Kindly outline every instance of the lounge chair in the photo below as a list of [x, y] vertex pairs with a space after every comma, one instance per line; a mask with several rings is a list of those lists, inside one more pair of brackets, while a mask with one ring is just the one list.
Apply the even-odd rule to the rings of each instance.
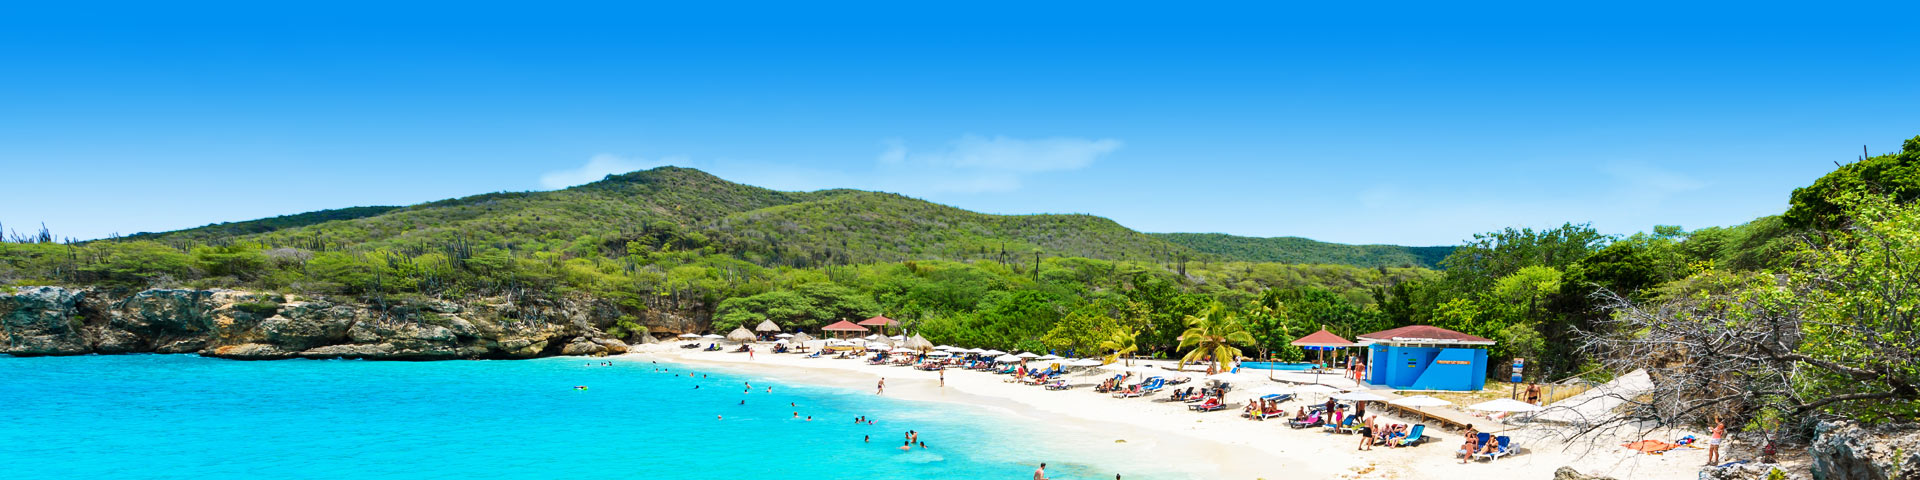
[[1307, 428], [1319, 425], [1322, 421], [1322, 417], [1320, 413], [1315, 413], [1305, 420], [1289, 420], [1289, 425], [1293, 428], [1297, 429], [1302, 428]]
[[1070, 385], [1064, 380], [1058, 380], [1045, 385], [1045, 388], [1049, 390], [1065, 390], [1070, 388]]
[[1151, 394], [1156, 393], [1165, 386], [1165, 379], [1158, 377], [1154, 377], [1149, 380], [1143, 390], [1143, 394]]
[[816, 351], [802, 358], [818, 358], [822, 356], [821, 352]]
[[1199, 404], [1192, 405], [1188, 405], [1188, 409], [1198, 412], [1210, 412], [1226, 408], [1226, 405], [1217, 398], [1211, 397]]
[[1356, 423], [1358, 416], [1347, 416], [1340, 424], [1330, 424], [1326, 426], [1327, 431], [1333, 433], [1353, 433], [1353, 425]]
[[1490, 461], [1501, 456], [1509, 455], [1512, 451], [1511, 440], [1509, 436], [1499, 436], [1494, 438], [1496, 445], [1496, 450], [1492, 452], [1483, 452], [1475, 454], [1475, 458], [1485, 458]]
[[1139, 385], [1132, 385], [1134, 386], [1124, 387], [1118, 392], [1111, 395], [1115, 398], [1127, 398], [1138, 397], [1144, 394], [1143, 393]]
[[1413, 426], [1406, 437], [1396, 441], [1399, 446], [1415, 446], [1424, 441], [1426, 437], [1423, 437], [1424, 428], [1424, 424], [1418, 424]]

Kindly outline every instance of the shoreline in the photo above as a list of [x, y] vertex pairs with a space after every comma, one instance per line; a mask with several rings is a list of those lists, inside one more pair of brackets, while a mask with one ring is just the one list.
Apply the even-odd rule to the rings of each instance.
[[[1154, 398], [1117, 399], [1093, 392], [1089, 384], [1098, 382], [1102, 375], [1070, 375], [1073, 390], [1055, 391], [1003, 382], [1004, 376], [965, 370], [947, 371], [945, 387], [939, 386], [938, 373], [831, 358], [810, 359], [790, 354], [757, 353], [751, 360], [744, 354], [682, 350], [671, 344], [656, 344], [637, 349], [618, 358], [658, 360], [729, 370], [794, 382], [872, 392], [876, 381], [885, 377], [887, 398], [964, 405], [1007, 414], [1017, 421], [1034, 422], [1047, 428], [1084, 432], [1087, 441], [1073, 443], [1100, 458], [1158, 458], [1157, 464], [1185, 464], [1213, 466], [1208, 478], [1259, 479], [1298, 478], [1394, 479], [1409, 478], [1454, 478], [1496, 474], [1513, 478], [1549, 478], [1560, 466], [1571, 466], [1583, 473], [1640, 479], [1695, 479], [1704, 451], [1680, 452], [1662, 456], [1629, 455], [1624, 449], [1561, 444], [1547, 440], [1528, 440], [1519, 456], [1461, 464], [1452, 454], [1462, 439], [1457, 433], [1429, 431], [1435, 439], [1417, 447], [1358, 451], [1356, 436], [1325, 433], [1319, 428], [1295, 430], [1278, 421], [1257, 422], [1239, 417], [1237, 409], [1206, 413], [1189, 412], [1182, 403], [1163, 403]], [[1533, 434], [1546, 439], [1552, 432], [1522, 428], [1513, 432], [1517, 440]], [[1413, 423], [1381, 415], [1382, 423]], [[1297, 399], [1282, 406], [1290, 410], [1305, 404]], [[1245, 401], [1229, 393], [1228, 403]]]

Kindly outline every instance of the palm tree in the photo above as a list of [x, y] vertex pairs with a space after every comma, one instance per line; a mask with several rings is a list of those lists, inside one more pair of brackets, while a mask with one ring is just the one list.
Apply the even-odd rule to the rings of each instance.
[[1185, 320], [1189, 328], [1179, 338], [1179, 349], [1191, 349], [1181, 360], [1182, 364], [1211, 356], [1219, 371], [1228, 371], [1230, 362], [1241, 356], [1241, 350], [1234, 345], [1253, 345], [1255, 341], [1240, 318], [1224, 306], [1216, 302], [1203, 314], [1196, 316], [1188, 316]]
[[1110, 364], [1122, 358], [1130, 358], [1132, 354], [1138, 351], [1137, 339], [1139, 332], [1131, 328], [1121, 327], [1113, 331], [1110, 336], [1100, 342], [1099, 348], [1114, 351], [1105, 357], [1104, 362]]

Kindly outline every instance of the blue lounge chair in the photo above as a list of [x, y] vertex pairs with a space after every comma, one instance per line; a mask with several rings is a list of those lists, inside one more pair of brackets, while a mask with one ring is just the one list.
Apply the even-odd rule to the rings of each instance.
[[1353, 425], [1357, 422], [1358, 416], [1347, 416], [1340, 424], [1336, 425], [1330, 424], [1326, 426], [1327, 430], [1332, 433], [1352, 433], [1353, 429]]
[[[1498, 436], [1493, 439], [1497, 443], [1496, 450], [1492, 452], [1486, 452], [1476, 453], [1475, 458], [1485, 458], [1490, 461], [1501, 456], [1505, 456], [1510, 454], [1512, 450], [1511, 440], [1509, 436]], [[1484, 433], [1480, 435], [1489, 435]]]
[[1424, 428], [1424, 424], [1416, 424], [1409, 432], [1405, 438], [1398, 440], [1398, 445], [1403, 446], [1414, 446], [1421, 443], [1426, 439], [1423, 436]]

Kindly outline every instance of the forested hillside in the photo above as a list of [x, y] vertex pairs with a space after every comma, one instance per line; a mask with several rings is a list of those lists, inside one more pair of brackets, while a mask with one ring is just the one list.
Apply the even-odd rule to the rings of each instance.
[[1151, 235], [1199, 252], [1227, 260], [1311, 264], [1341, 264], [1367, 267], [1388, 266], [1434, 268], [1453, 250], [1453, 246], [1413, 247], [1390, 245], [1353, 245], [1322, 242], [1300, 237], [1246, 237], [1215, 233], [1156, 233]]

